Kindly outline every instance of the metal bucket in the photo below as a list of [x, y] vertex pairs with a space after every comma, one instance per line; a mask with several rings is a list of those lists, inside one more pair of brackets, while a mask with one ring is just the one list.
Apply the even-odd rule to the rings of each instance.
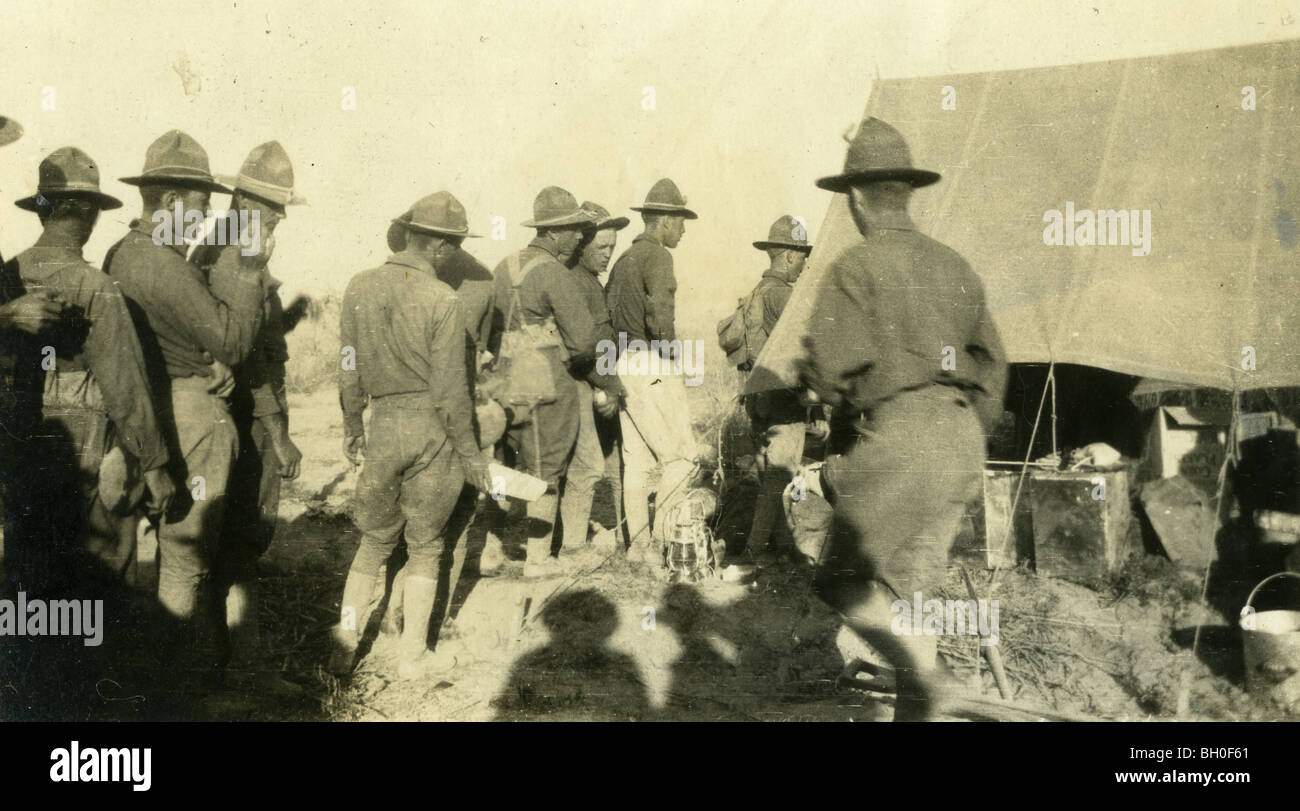
[[1280, 572], [1264, 579], [1251, 591], [1241, 617], [1243, 649], [1247, 687], [1253, 695], [1269, 699], [1287, 709], [1300, 709], [1300, 611], [1286, 610], [1254, 611], [1252, 603], [1260, 589], [1271, 580], [1287, 576], [1300, 578], [1300, 574], [1292, 572]]

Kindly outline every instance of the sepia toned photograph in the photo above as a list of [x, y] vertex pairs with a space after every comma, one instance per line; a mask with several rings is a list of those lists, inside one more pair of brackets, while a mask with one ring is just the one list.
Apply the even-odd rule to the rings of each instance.
[[[548, 0], [165, 3], [5, 3], [0, 114], [0, 389], [0, 721], [977, 722], [1288, 721], [1300, 716], [1300, 106], [1300, 6], [1287, 0], [685, 2], [576, 4]], [[1240, 742], [1194, 751], [1145, 735], [1124, 756], [1163, 782], [1250, 782], [1251, 761]], [[121, 767], [84, 737], [50, 753], [50, 782], [118, 779], [148, 791], [148, 760]]]

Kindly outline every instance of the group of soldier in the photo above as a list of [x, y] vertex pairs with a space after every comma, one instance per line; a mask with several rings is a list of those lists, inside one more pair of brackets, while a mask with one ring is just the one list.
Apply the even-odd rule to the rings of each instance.
[[[281, 479], [296, 477], [302, 456], [289, 437], [284, 381], [285, 333], [305, 311], [305, 297], [285, 310], [268, 267], [276, 226], [294, 202], [292, 165], [280, 144], [272, 141], [253, 149], [229, 188], [212, 176], [206, 151], [186, 133], [171, 130], [149, 146], [142, 173], [121, 180], [140, 189], [143, 211], [96, 269], [81, 254], [101, 213], [123, 203], [100, 190], [98, 164], [78, 147], [62, 147], [41, 160], [37, 193], [16, 202], [39, 217], [44, 230], [34, 245], [4, 266], [5, 306], [41, 309], [6, 335], [3, 469], [5, 572], [11, 590], [38, 596], [67, 593], [85, 585], [91, 571], [126, 578], [136, 559], [137, 524], [148, 516], [157, 539], [157, 602], [174, 621], [157, 645], [168, 672], [208, 674], [261, 689], [292, 692], [294, 688], [262, 665], [257, 624], [257, 560], [271, 542]], [[212, 192], [232, 194], [222, 239], [176, 239], [171, 217], [213, 230], [219, 224], [205, 221]], [[261, 232], [250, 240], [249, 221]]]
[[[337, 674], [350, 673], [361, 638], [390, 581], [402, 615], [397, 668], [402, 679], [448, 670], [457, 663], [451, 646], [427, 647], [442, 558], [457, 517], [476, 516], [487, 528], [480, 573], [501, 571], [511, 528], [523, 527], [524, 578], [566, 574], [579, 551], [595, 548], [663, 567], [666, 520], [699, 469], [684, 379], [636, 355], [657, 352], [670, 368], [683, 348], [675, 321], [677, 284], [672, 255], [694, 213], [672, 180], [662, 179], [637, 208], [645, 227], [605, 275], [628, 219], [552, 185], [535, 196], [532, 241], [489, 272], [462, 245], [472, 235], [464, 207], [446, 190], [424, 197], [392, 221], [387, 237], [391, 257], [350, 279], [341, 313], [339, 390], [345, 456], [360, 468], [352, 515], [363, 536], [346, 578], [329, 666]], [[257, 560], [271, 542], [280, 479], [296, 476], [302, 456], [289, 437], [284, 382], [285, 334], [307, 308], [305, 299], [284, 308], [268, 268], [276, 228], [297, 198], [289, 158], [277, 142], [258, 146], [228, 187], [211, 174], [206, 151], [183, 132], [171, 131], [149, 146], [142, 174], [122, 180], [141, 189], [142, 213], [97, 269], [81, 256], [99, 212], [122, 204], [99, 190], [99, 170], [87, 154], [69, 146], [44, 158], [37, 193], [17, 203], [42, 219], [41, 239], [7, 265], [0, 322], [9, 360], [4, 406], [5, 570], [12, 588], [44, 593], [69, 586], [78, 553], [120, 573], [132, 558], [140, 514], [152, 517], [159, 549], [157, 600], [187, 633], [165, 642], [176, 667], [196, 667], [276, 692], [294, 689], [257, 663]], [[837, 517], [820, 557], [815, 589], [896, 670], [899, 718], [928, 718], [938, 687], [933, 637], [900, 636], [891, 630], [891, 599], [936, 586], [966, 500], [980, 479], [986, 431], [1000, 411], [1006, 363], [977, 278], [958, 254], [917, 232], [906, 211], [912, 190], [938, 181], [938, 174], [913, 168], [904, 139], [889, 124], [868, 118], [851, 143], [843, 172], [817, 184], [845, 195], [862, 240], [836, 257], [818, 282], [795, 387], [745, 397], [757, 438], [762, 482], [749, 543], [760, 550], [771, 536], [782, 489], [802, 457], [810, 408], [830, 409], [824, 483]], [[756, 246], [770, 258], [747, 313], [752, 355], [775, 327], [811, 249], [799, 221], [783, 216]], [[261, 234], [192, 247], [159, 237], [159, 218], [207, 211], [212, 192], [230, 193], [227, 235], [252, 221]], [[512, 517], [500, 504], [499, 462], [541, 480], [546, 489]], [[604, 476], [613, 482], [619, 532], [591, 534], [593, 491]], [[596, 363], [603, 346], [624, 353], [616, 372]], [[386, 569], [403, 541], [407, 560], [397, 576]], [[957, 362], [940, 362], [943, 347], [956, 347]], [[660, 469], [651, 520], [652, 471]]]

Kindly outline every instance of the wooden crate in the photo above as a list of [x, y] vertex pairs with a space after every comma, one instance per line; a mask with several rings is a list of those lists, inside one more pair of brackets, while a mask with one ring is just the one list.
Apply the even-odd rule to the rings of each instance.
[[[1034, 472], [1031, 492], [1035, 566], [1037, 573], [1048, 576], [1082, 578], [1117, 570], [1129, 555], [1128, 530], [1131, 519], [1127, 470], [1105, 472], [1091, 471], [1068, 472], [1042, 471]], [[1102, 492], [1098, 487], [1104, 483], [1104, 498], [1095, 498]]]

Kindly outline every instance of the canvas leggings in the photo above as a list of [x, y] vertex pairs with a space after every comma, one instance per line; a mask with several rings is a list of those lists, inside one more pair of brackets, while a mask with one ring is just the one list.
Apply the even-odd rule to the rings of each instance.
[[408, 575], [436, 580], [445, 542], [445, 529], [460, 496], [464, 482], [464, 468], [447, 437], [443, 425], [426, 393], [382, 396], [371, 401], [372, 412], [366, 435], [365, 459], [354, 497], [354, 521], [364, 535], [351, 565], [352, 572], [369, 577], [376, 577], [404, 536], [409, 556], [405, 568]]
[[636, 358], [637, 353], [649, 354], [650, 350], [628, 350], [625, 354], [628, 364], [619, 363], [619, 377], [626, 391], [625, 407], [620, 413], [623, 446], [625, 508], [630, 542], [644, 543], [649, 533], [649, 477], [656, 464], [662, 467], [656, 495], [656, 515], [654, 536], [664, 539], [663, 522], [671, 503], [684, 496], [694, 469], [697, 447], [694, 440], [684, 376], [671, 374], [655, 375], [637, 371], [650, 366], [645, 358]]

